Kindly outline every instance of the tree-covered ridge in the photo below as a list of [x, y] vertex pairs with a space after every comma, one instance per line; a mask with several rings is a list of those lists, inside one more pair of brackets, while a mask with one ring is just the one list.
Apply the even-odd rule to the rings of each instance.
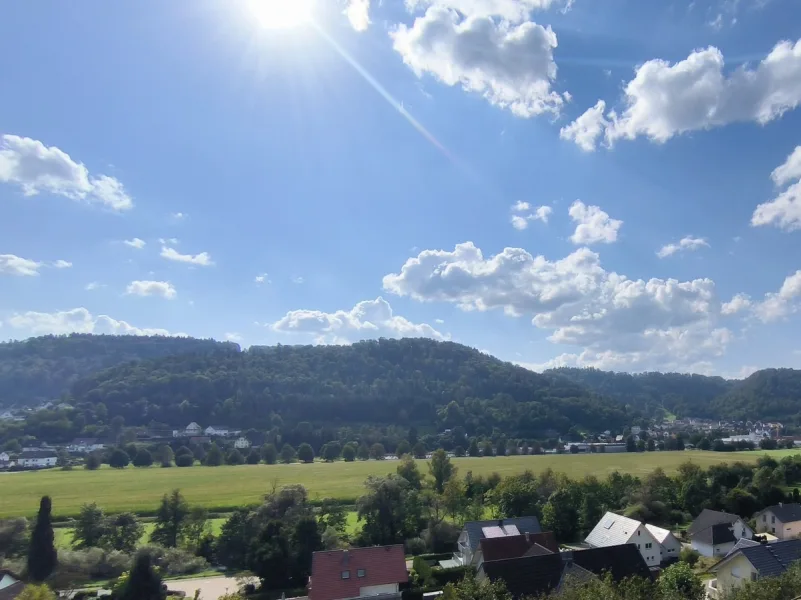
[[715, 400], [712, 409], [728, 417], [742, 419], [755, 419], [754, 415], [763, 420], [787, 420], [801, 425], [801, 370], [785, 369], [767, 369], [756, 372], [744, 380], [736, 382], [728, 392]]
[[638, 374], [608, 372], [590, 368], [584, 369], [563, 367], [546, 371], [545, 374], [558, 375], [585, 387], [596, 393], [616, 400], [651, 415], [657, 414], [662, 409], [677, 415], [704, 418], [718, 418], [729, 415], [718, 412], [718, 407], [712, 404], [715, 400], [729, 391], [737, 382], [717, 377], [689, 374], [651, 372]]
[[109, 416], [121, 415], [127, 424], [157, 422], [174, 424], [215, 421], [244, 428], [270, 428], [276, 414], [287, 422], [309, 421], [333, 427], [363, 423], [377, 424], [463, 426], [469, 434], [490, 434], [496, 427], [508, 435], [534, 437], [549, 429], [564, 433], [573, 425], [595, 429], [624, 426], [633, 417], [620, 405], [590, 393], [581, 386], [561, 378], [535, 373], [458, 344], [424, 339], [384, 339], [345, 346], [291, 346], [255, 347], [243, 352], [220, 350], [205, 354], [168, 356], [155, 360], [120, 365], [76, 382], [71, 391], [77, 403], [105, 404]]
[[63, 336], [43, 336], [25, 340], [0, 343], [0, 405], [33, 404], [46, 400], [57, 399], [69, 390], [70, 386], [80, 378], [121, 363], [137, 360], [158, 358], [172, 354], [201, 353], [220, 348], [238, 349], [236, 344], [189, 338], [152, 336], [71, 334]]

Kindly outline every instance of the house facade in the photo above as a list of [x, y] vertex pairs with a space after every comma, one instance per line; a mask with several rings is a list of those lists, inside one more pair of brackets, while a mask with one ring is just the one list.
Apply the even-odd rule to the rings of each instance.
[[678, 538], [669, 530], [652, 525], [646, 524], [645, 526], [659, 543], [660, 547], [660, 563], [670, 562], [679, 558], [682, 546]]
[[234, 447], [238, 449], [246, 449], [251, 447], [251, 443], [246, 437], [240, 436], [234, 443]]
[[75, 438], [67, 447], [67, 452], [74, 453], [84, 454], [103, 449], [105, 448], [105, 443], [95, 438]]
[[648, 567], [654, 567], [660, 565], [662, 552], [660, 543], [642, 522], [609, 512], [608, 511], [586, 538], [584, 542], [593, 548], [600, 548], [616, 546], [630, 543], [636, 546]]
[[181, 430], [173, 430], [173, 437], [186, 437], [197, 436], [201, 434], [203, 430], [199, 424], [195, 422], [191, 422], [185, 429]]
[[704, 509], [688, 528], [687, 533], [691, 541], [691, 547], [705, 557], [717, 557], [726, 556], [734, 547], [741, 538], [752, 539], [754, 532], [742, 518], [735, 514]]
[[793, 504], [782, 503], [768, 507], [756, 515], [755, 520], [758, 533], [769, 533], [781, 540], [789, 539], [798, 537], [801, 533], [801, 504]]
[[239, 434], [239, 431], [223, 425], [216, 425], [212, 426], [208, 426], [204, 431], [205, 435], [208, 436], [226, 437], [226, 436]]
[[308, 584], [308, 600], [345, 600], [359, 598], [381, 597], [390, 600], [400, 599], [400, 585], [408, 581], [403, 545], [392, 545], [317, 552], [312, 556], [312, 571]]
[[42, 468], [55, 466], [57, 462], [57, 455], [54, 451], [38, 450], [24, 450], [19, 456], [17, 462], [18, 465], [25, 468]]
[[481, 561], [481, 552], [480, 543], [482, 539], [510, 536], [518, 536], [522, 534], [535, 534], [543, 532], [538, 520], [535, 516], [506, 519], [466, 522], [457, 541], [457, 548], [453, 560], [461, 566], [470, 565], [475, 566]]
[[801, 539], [779, 541], [771, 544], [758, 544], [741, 548], [726, 557], [709, 570], [717, 577], [707, 582], [707, 596], [713, 600], [724, 598], [728, 592], [741, 586], [747, 581], [756, 581], [761, 578], [781, 575], [794, 563], [801, 559]]

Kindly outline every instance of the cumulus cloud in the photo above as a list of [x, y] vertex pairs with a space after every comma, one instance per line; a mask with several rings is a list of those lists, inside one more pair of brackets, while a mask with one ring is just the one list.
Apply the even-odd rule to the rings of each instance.
[[709, 247], [708, 242], [703, 238], [697, 238], [690, 236], [686, 236], [677, 242], [667, 244], [657, 251], [657, 256], [660, 258], [665, 258], [680, 252], [692, 252], [700, 249], [704, 247]]
[[366, 31], [371, 23], [369, 16], [370, 6], [370, 0], [348, 0], [348, 4], [343, 12], [347, 17], [353, 29], [359, 32]]
[[530, 117], [544, 113], [559, 114], [564, 98], [550, 88], [558, 72], [552, 53], [557, 44], [557, 37], [550, 27], [545, 27], [530, 21], [515, 25], [486, 16], [469, 15], [463, 18], [457, 11], [435, 4], [410, 27], [400, 23], [391, 34], [394, 48], [419, 78], [428, 73], [447, 86], [461, 85], [466, 91], [480, 94], [492, 104], [504, 108], [521, 117]]
[[106, 287], [106, 285], [99, 282], [91, 282], [86, 285], [84, 289], [87, 291], [93, 291]]
[[130, 240], [124, 240], [123, 243], [128, 246], [137, 249], [142, 249], [146, 245], [146, 241], [136, 237]]
[[611, 219], [609, 215], [597, 206], [588, 206], [578, 200], [570, 206], [569, 215], [577, 225], [575, 230], [569, 239], [575, 244], [613, 243], [617, 240], [618, 232], [624, 221]]
[[737, 122], [751, 122], [765, 124], [781, 117], [784, 113], [797, 107], [801, 101], [801, 39], [795, 42], [780, 41], [765, 58], [755, 66], [743, 66], [727, 74], [723, 55], [719, 49], [712, 47], [693, 51], [687, 58], [674, 64], [660, 59], [650, 60], [637, 68], [634, 78], [625, 85], [622, 112], [610, 111], [603, 117], [604, 104], [600, 102], [562, 130], [565, 138], [573, 140], [586, 150], [592, 150], [602, 134], [608, 147], [621, 139], [633, 139], [642, 136], [657, 142], [664, 142], [681, 133], [714, 128]]
[[18, 185], [25, 196], [33, 196], [43, 192], [58, 195], [74, 200], [100, 204], [115, 211], [130, 210], [133, 206], [133, 202], [120, 181], [107, 175], [91, 176], [86, 166], [73, 160], [67, 153], [54, 146], [45, 146], [41, 141], [14, 135], [3, 135], [0, 139], [0, 182]]
[[775, 225], [788, 231], [801, 229], [801, 146], [797, 146], [782, 165], [778, 167], [772, 172], [771, 177], [775, 185], [780, 188], [792, 183], [775, 198], [769, 202], [758, 205], [752, 216], [751, 226]]
[[271, 283], [271, 281], [270, 281], [267, 273], [263, 273], [258, 275], [253, 279], [256, 284]]
[[202, 252], [196, 255], [186, 254], [182, 254], [173, 248], [164, 246], [166, 247], [162, 247], [160, 255], [164, 258], [173, 261], [191, 264], [201, 266], [211, 266], [214, 264], [209, 253], [207, 252]]
[[406, 0], [406, 6], [411, 11], [421, 10], [434, 5], [455, 10], [467, 16], [495, 16], [513, 23], [517, 23], [526, 20], [534, 10], [547, 10], [553, 7], [567, 11], [571, 6], [574, 0]]
[[799, 307], [799, 297], [801, 297], [801, 269], [793, 274], [785, 278], [782, 286], [778, 292], [767, 293], [762, 301], [753, 304], [753, 311], [756, 318], [765, 323], [774, 322], [798, 311]]
[[130, 295], [145, 296], [159, 296], [168, 299], [172, 299], [178, 294], [173, 285], [169, 282], [161, 281], [138, 280], [130, 282], [125, 292]]
[[32, 260], [9, 254], [4, 254], [0, 256], [0, 274], [20, 276], [38, 276], [42, 263]]
[[54, 268], [61, 269], [72, 268], [73, 264], [74, 263], [61, 259], [55, 261], [52, 265]]
[[552, 208], [548, 206], [539, 206], [532, 212], [527, 212], [532, 209], [528, 202], [519, 201], [511, 207], [512, 212], [523, 213], [529, 214], [513, 214], [510, 219], [511, 224], [515, 229], [522, 230], [527, 229], [529, 222], [537, 220], [547, 224], [550, 216], [552, 212]]
[[748, 309], [753, 305], [750, 298], [747, 294], [739, 293], [734, 296], [731, 301], [722, 304], [721, 313], [726, 316], [736, 314]]
[[85, 308], [76, 308], [68, 311], [60, 311], [48, 313], [31, 311], [15, 314], [6, 321], [12, 329], [23, 331], [26, 336], [44, 335], [48, 334], [59, 335], [73, 333], [114, 334], [117, 335], [171, 335], [167, 330], [155, 328], [141, 328], [135, 327], [124, 321], [117, 320], [105, 315], [94, 316]]
[[509, 316], [530, 318], [535, 327], [550, 332], [548, 339], [554, 343], [582, 347], [582, 352], [563, 356], [563, 360], [573, 364], [630, 370], [655, 369], [690, 369], [721, 355], [732, 338], [731, 332], [716, 325], [721, 309], [713, 281], [704, 278], [683, 282], [672, 279], [633, 280], [602, 268], [599, 255], [583, 247], [564, 258], [553, 262], [519, 248], [508, 248], [489, 259], [471, 241], [456, 246], [454, 250], [426, 250], [407, 260], [400, 272], [386, 275], [382, 281], [386, 291], [420, 301], [453, 303], [463, 310], [501, 310]]
[[416, 324], [403, 317], [395, 315], [389, 303], [381, 297], [374, 300], [362, 301], [349, 310], [341, 310], [331, 313], [314, 310], [296, 310], [288, 312], [284, 317], [270, 326], [277, 332], [300, 333], [314, 336], [316, 343], [347, 343], [358, 340], [385, 337], [399, 338], [404, 337], [427, 337], [443, 340], [448, 338], [428, 324]]

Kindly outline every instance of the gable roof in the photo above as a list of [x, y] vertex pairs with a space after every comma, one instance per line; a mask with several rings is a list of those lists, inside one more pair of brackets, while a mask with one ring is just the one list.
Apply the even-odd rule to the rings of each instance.
[[585, 542], [595, 547], [602, 547], [626, 544], [635, 530], [642, 524], [638, 521], [612, 512], [607, 512], [600, 520], [585, 539]]
[[770, 544], [762, 544], [741, 548], [737, 551], [729, 554], [712, 568], [711, 571], [716, 571], [735, 556], [741, 555], [747, 558], [758, 572], [761, 577], [779, 575], [785, 572], [791, 564], [801, 559], [801, 539], [792, 539], [775, 542]]
[[485, 561], [489, 561], [516, 558], [526, 555], [537, 546], [552, 552], [558, 552], [559, 549], [552, 532], [542, 532], [508, 536], [497, 538], [485, 538], [480, 540], [480, 547]]
[[727, 553], [726, 557], [743, 548], [760, 545], [760, 542], [751, 539], [745, 538], [740, 538], [737, 542], [733, 548]]
[[[312, 574], [309, 580], [308, 592], [309, 600], [338, 600], [359, 597], [360, 587], [407, 582], [408, 578], [405, 561], [403, 545], [392, 545], [329, 551], [314, 552], [312, 562]], [[343, 572], [348, 572], [348, 578], [343, 579]], [[363, 570], [363, 576], [359, 577], [358, 573]]]
[[[537, 517], [532, 516], [514, 518], [479, 521], [472, 521], [465, 523], [464, 528], [467, 534], [468, 542], [472, 552], [475, 552], [479, 545], [481, 540], [490, 537], [504, 537], [510, 535], [518, 535], [528, 533], [540, 533], [542, 530]], [[494, 529], [500, 527], [500, 531]], [[488, 531], [491, 535], [486, 535]]]
[[672, 532], [670, 530], [658, 527], [654, 525], [649, 524], [645, 524], [646, 529], [649, 531], [660, 544], [664, 544], [666, 539], [670, 536], [672, 536]]
[[788, 504], [785, 503], [768, 507], [761, 511], [758, 515], [763, 513], [769, 511], [782, 523], [788, 523], [797, 521], [801, 521], [801, 504], [792, 503]]
[[492, 581], [503, 580], [508, 590], [514, 598], [521, 598], [527, 596], [537, 596], [544, 595], [557, 588], [561, 580], [564, 566], [560, 553], [539, 555], [491, 561], [484, 561], [479, 569]]
[[736, 542], [736, 538], [733, 532], [732, 525], [725, 523], [719, 523], [700, 531], [693, 536], [693, 540], [712, 545], [716, 545]]
[[593, 548], [573, 551], [572, 553], [563, 553], [564, 559], [571, 559], [576, 564], [598, 576], [608, 572], [615, 582], [628, 577], [635, 576], [651, 579], [651, 572], [640, 552], [634, 543], [629, 543], [599, 548]]
[[716, 511], [708, 509], [704, 509], [693, 521], [687, 530], [687, 534], [691, 537], [699, 532], [718, 524], [724, 523], [728, 524], [732, 524], [741, 519], [737, 514]]

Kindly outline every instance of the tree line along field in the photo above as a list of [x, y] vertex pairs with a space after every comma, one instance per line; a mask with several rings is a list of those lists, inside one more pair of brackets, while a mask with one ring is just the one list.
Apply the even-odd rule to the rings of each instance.
[[[95, 502], [108, 513], [129, 512], [148, 514], [154, 513], [162, 495], [176, 488], [180, 489], [190, 504], [218, 511], [228, 511], [241, 506], [259, 503], [271, 488], [292, 484], [300, 484], [306, 487], [312, 500], [329, 497], [354, 502], [363, 493], [365, 480], [371, 475], [382, 476], [395, 471], [397, 461], [332, 462], [317, 462], [310, 464], [224, 466], [217, 467], [165, 468], [158, 467], [117, 469], [105, 468], [94, 471], [80, 469], [0, 474], [0, 517], [35, 515], [41, 495], [52, 496], [54, 517], [75, 516], [85, 502]], [[588, 474], [602, 477], [614, 471], [642, 476], [659, 467], [672, 474], [681, 463], [689, 460], [704, 468], [724, 462], [755, 462], [760, 455], [769, 454], [776, 458], [799, 453], [795, 450], [764, 452], [721, 453], [696, 451], [600, 454], [516, 456], [488, 458], [452, 458], [462, 477], [468, 470], [477, 475], [487, 475], [493, 472], [506, 476], [529, 470], [535, 473], [551, 468], [578, 480]], [[427, 465], [420, 464], [421, 471], [427, 473]]]

